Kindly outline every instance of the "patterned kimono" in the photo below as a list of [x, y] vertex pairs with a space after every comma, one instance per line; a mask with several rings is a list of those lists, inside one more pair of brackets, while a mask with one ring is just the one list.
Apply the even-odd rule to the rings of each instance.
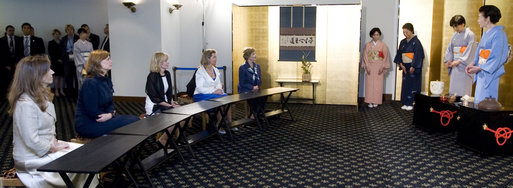
[[474, 98], [475, 98], [474, 103], [477, 104], [486, 97], [498, 98], [498, 90], [500, 78], [505, 72], [504, 66], [503, 66], [508, 56], [507, 37], [504, 31], [504, 26], [494, 26], [493, 28], [489, 29], [484, 33], [478, 46], [474, 61], [475, 65], [480, 67], [482, 70], [476, 73], [474, 81], [476, 84], [476, 88]]
[[[397, 53], [393, 61], [398, 64], [402, 63], [405, 66], [406, 70], [404, 70], [402, 83], [401, 96], [401, 104], [409, 106], [413, 106], [414, 97], [414, 93], [420, 92], [421, 88], [422, 70], [424, 55], [424, 50], [422, 45], [415, 35], [409, 42], [406, 38], [401, 41]], [[409, 74], [410, 67], [413, 67], [415, 69], [413, 74]]]
[[449, 61], [454, 61], [459, 60], [461, 63], [457, 66], [448, 68], [448, 72], [450, 76], [450, 85], [449, 94], [452, 95], [457, 94], [458, 96], [462, 96], [466, 95], [471, 96], [472, 94], [472, 89], [473, 75], [465, 73], [466, 66], [473, 62], [476, 48], [475, 37], [474, 33], [468, 28], [467, 28], [459, 33], [457, 32], [453, 35], [446, 51], [445, 56], [444, 63], [447, 63]]
[[365, 102], [367, 103], [382, 104], [383, 84], [383, 79], [384, 73], [379, 74], [380, 69], [386, 69], [390, 68], [390, 61], [388, 49], [385, 43], [379, 40], [377, 42], [371, 41], [366, 44], [363, 55], [362, 67], [371, 73], [369, 74], [365, 73], [366, 77], [365, 82]]

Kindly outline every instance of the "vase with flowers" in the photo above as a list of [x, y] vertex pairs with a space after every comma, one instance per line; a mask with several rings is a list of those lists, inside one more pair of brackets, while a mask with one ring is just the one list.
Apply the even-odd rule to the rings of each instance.
[[303, 51], [303, 55], [301, 59], [302, 66], [301, 67], [303, 72], [302, 76], [302, 80], [303, 82], [307, 82], [311, 81], [311, 71], [312, 65], [310, 61], [308, 61], [308, 57], [309, 53], [305, 54]]

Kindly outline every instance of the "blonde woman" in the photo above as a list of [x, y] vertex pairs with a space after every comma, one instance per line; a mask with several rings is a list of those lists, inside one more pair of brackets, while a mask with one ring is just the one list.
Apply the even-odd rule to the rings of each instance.
[[[200, 61], [201, 65], [196, 72], [195, 77], [196, 86], [193, 97], [194, 101], [201, 101], [216, 98], [228, 95], [223, 91], [219, 70], [216, 68], [216, 64], [217, 58], [215, 49], [206, 49], [203, 53]], [[232, 121], [231, 114], [231, 110], [229, 110], [227, 116], [227, 121], [230, 122]], [[217, 114], [218, 124], [220, 123], [221, 118], [221, 114]], [[220, 129], [219, 134], [226, 134], [225, 130]], [[235, 128], [231, 130], [239, 130]]]
[[[150, 72], [147, 77], [146, 87], [145, 91], [147, 95], [145, 104], [146, 114], [151, 115], [172, 108], [181, 106], [177, 104], [173, 101], [172, 85], [170, 73], [167, 69], [169, 68], [169, 63], [168, 61], [169, 57], [166, 53], [162, 52], [156, 52], [152, 57], [150, 63]], [[167, 134], [162, 134], [158, 141], [159, 146], [163, 147], [166, 145], [168, 138]], [[172, 126], [168, 128], [170, 133], [174, 127]], [[181, 121], [179, 125], [183, 126], [185, 122]]]
[[[51, 101], [52, 95], [47, 89], [48, 85], [53, 82], [53, 72], [50, 68], [50, 62], [47, 56], [27, 56], [18, 63], [8, 97], [10, 108], [8, 113], [13, 116], [13, 157], [16, 171], [18, 176], [25, 186], [29, 187], [65, 187], [65, 184], [58, 173], [44, 172], [37, 172], [38, 168], [81, 146], [80, 144], [74, 144], [56, 140], [55, 123], [57, 119], [53, 103]], [[86, 182], [87, 175], [69, 174], [71, 180], [75, 186], [81, 186]], [[98, 179], [94, 177], [90, 187], [95, 187]]]
[[77, 133], [82, 136], [90, 138], [94, 138], [106, 134], [115, 129], [134, 122], [138, 120], [139, 118], [135, 116], [123, 115], [116, 115], [113, 102], [113, 94], [114, 92], [112, 82], [105, 74], [112, 69], [112, 62], [109, 55], [109, 52], [102, 50], [94, 50], [89, 57], [86, 66], [87, 77], [84, 81], [79, 93], [75, 116], [75, 128]]

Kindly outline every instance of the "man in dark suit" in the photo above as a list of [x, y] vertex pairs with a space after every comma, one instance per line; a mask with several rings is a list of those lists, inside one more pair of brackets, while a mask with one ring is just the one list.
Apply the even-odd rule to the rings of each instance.
[[65, 29], [66, 35], [62, 37], [60, 44], [61, 45], [62, 55], [62, 59], [64, 63], [64, 74], [68, 94], [77, 94], [76, 90], [73, 90], [74, 86], [74, 85], [78, 85], [76, 78], [76, 69], [73, 58], [73, 50], [74, 44], [79, 38], [79, 36], [74, 33], [75, 31], [74, 27], [70, 24], [66, 24]]
[[0, 100], [5, 99], [10, 83], [12, 80], [16, 64], [19, 59], [16, 55], [16, 40], [21, 40], [16, 36], [14, 35], [15, 29], [12, 25], [8, 25], [5, 29], [5, 36], [0, 39]]
[[106, 24], [105, 29], [104, 27], [104, 32], [106, 36], [105, 37], [100, 47], [100, 49], [110, 52], [110, 48], [109, 33], [109, 24]]
[[88, 25], [86, 24], [82, 24], [81, 28], [84, 28], [87, 32], [89, 35], [88, 39], [87, 40], [92, 43], [94, 51], [95, 50], [97, 50], [100, 42], [100, 40], [99, 36], [90, 32], [90, 29]]
[[31, 34], [32, 26], [28, 23], [23, 23], [22, 26], [22, 31], [24, 36], [17, 42], [21, 45], [16, 45], [17, 50], [15, 51], [17, 52], [19, 57], [24, 57], [32, 55], [45, 54], [46, 52], [45, 46], [43, 40], [40, 38], [35, 36], [31, 36]]

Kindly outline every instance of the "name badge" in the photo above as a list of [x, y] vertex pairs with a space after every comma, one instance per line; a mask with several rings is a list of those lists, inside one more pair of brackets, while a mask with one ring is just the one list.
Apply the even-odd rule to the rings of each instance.
[[405, 63], [412, 63], [414, 57], [414, 53], [402, 53], [402, 62]]

